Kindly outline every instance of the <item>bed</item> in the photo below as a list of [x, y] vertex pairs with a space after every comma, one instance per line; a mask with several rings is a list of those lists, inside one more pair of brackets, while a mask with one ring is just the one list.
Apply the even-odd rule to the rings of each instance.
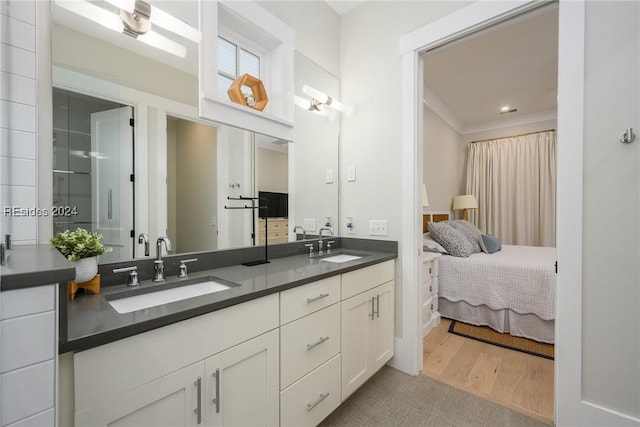
[[[547, 343], [554, 343], [554, 328], [556, 291], [556, 276], [555, 272], [556, 248], [508, 245], [501, 245], [501, 249], [493, 253], [474, 253], [467, 257], [452, 256], [444, 254], [438, 258], [439, 309], [441, 316], [471, 324], [488, 326], [500, 332], [528, 338]], [[447, 219], [430, 216], [429, 220], [436, 222]], [[422, 232], [429, 232], [426, 219]]]

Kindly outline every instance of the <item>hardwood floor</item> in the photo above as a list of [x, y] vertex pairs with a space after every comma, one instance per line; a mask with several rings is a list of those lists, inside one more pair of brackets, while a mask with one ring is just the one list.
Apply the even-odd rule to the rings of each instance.
[[443, 318], [441, 324], [433, 330], [424, 340], [423, 375], [476, 395], [519, 412], [553, 426], [554, 396], [554, 362], [547, 359], [473, 340], [448, 333], [450, 321]]

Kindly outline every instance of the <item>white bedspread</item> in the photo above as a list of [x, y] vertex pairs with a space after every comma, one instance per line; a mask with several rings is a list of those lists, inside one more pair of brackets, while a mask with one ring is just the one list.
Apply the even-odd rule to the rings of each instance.
[[439, 296], [453, 302], [465, 301], [475, 306], [484, 304], [495, 310], [507, 308], [521, 314], [533, 313], [545, 320], [555, 319], [555, 299], [556, 277], [555, 270], [556, 248], [506, 245], [502, 245], [502, 250], [492, 254], [480, 253], [464, 258], [445, 255], [439, 258]]

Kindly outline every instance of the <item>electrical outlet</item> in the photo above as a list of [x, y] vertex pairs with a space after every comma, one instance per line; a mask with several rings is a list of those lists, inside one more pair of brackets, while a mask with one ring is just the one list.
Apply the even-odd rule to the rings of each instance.
[[369, 235], [374, 236], [388, 236], [388, 220], [369, 220]]
[[356, 232], [356, 225], [355, 220], [351, 217], [347, 217], [346, 220], [346, 229], [348, 234], [355, 234]]
[[310, 218], [312, 219], [304, 219], [303, 222], [303, 226], [307, 232], [315, 232], [316, 230], [316, 222], [315, 218]]

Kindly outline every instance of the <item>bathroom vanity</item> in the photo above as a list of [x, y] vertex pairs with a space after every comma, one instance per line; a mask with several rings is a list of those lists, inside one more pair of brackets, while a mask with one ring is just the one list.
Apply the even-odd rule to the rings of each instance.
[[[267, 264], [250, 267], [235, 264], [200, 270], [191, 264], [188, 283], [214, 280], [229, 287], [200, 296], [119, 314], [112, 304], [120, 296], [130, 297], [130, 291], [124, 283], [104, 287], [101, 295], [83, 295], [66, 305], [66, 330], [60, 341], [60, 423], [66, 425], [239, 425], [317, 425], [394, 355], [394, 287], [396, 243], [336, 238], [336, 249], [321, 257], [309, 257], [302, 243], [277, 245], [276, 250], [293, 246], [298, 253], [274, 258]], [[171, 259], [167, 258], [169, 287], [175, 280]], [[153, 287], [143, 274], [140, 289]]]

